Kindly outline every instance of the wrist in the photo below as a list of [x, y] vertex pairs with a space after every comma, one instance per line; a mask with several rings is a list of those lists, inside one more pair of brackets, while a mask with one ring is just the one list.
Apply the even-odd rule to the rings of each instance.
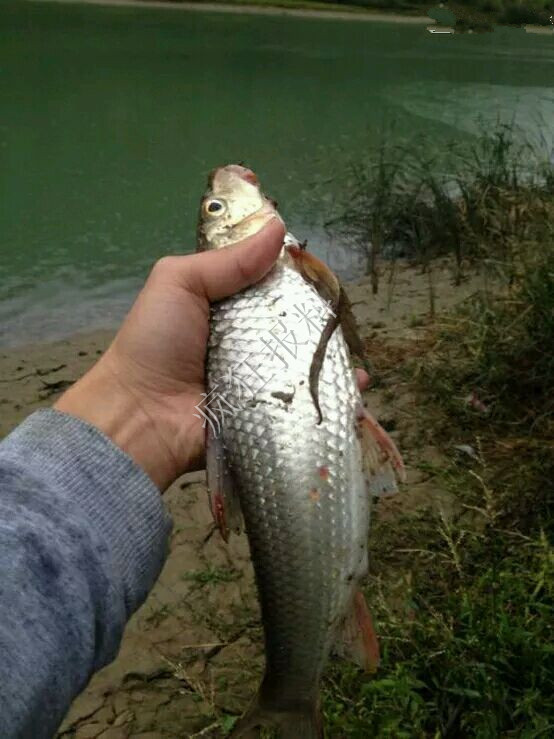
[[62, 395], [54, 405], [55, 409], [80, 418], [97, 427], [140, 466], [163, 492], [179, 473], [175, 461], [160, 437], [154, 420], [137, 397], [123, 385], [104, 359], [101, 359], [91, 370]]

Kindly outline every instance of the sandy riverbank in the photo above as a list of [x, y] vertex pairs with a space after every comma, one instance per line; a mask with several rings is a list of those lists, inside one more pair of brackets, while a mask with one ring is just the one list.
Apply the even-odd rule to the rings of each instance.
[[[186, 737], [222, 737], [226, 719], [241, 712], [253, 697], [264, 661], [254, 580], [245, 537], [233, 537], [227, 547], [213, 531], [202, 473], [193, 473], [178, 480], [164, 496], [175, 522], [169, 559], [153, 592], [128, 626], [119, 657], [95, 677], [70, 710], [59, 736], [75, 739], [182, 739]], [[429, 319], [429, 277], [404, 263], [397, 263], [394, 274], [384, 274], [379, 294], [373, 297], [367, 277], [346, 287], [372, 359], [379, 368], [385, 355], [390, 359], [380, 388], [367, 390], [365, 398], [373, 413], [386, 425], [401, 448], [407, 466], [409, 483], [398, 496], [379, 501], [375, 515], [393, 523], [397, 515], [444, 503], [446, 493], [416, 467], [424, 462], [437, 462], [438, 452], [427, 442], [427, 426], [402, 375], [402, 363], [424, 338]], [[114, 332], [101, 331], [47, 344], [34, 344], [0, 351], [0, 437], [33, 411], [51, 405], [62, 391], [86, 371], [108, 346]], [[449, 262], [438, 262], [433, 270], [436, 310], [448, 309], [477, 288], [478, 278], [469, 279], [454, 288]]]

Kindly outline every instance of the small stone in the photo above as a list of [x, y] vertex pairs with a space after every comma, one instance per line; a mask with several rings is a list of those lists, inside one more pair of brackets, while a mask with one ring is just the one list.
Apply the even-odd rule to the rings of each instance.
[[130, 722], [134, 719], [134, 714], [131, 710], [127, 710], [116, 717], [113, 723], [114, 726], [117, 727], [122, 726]]

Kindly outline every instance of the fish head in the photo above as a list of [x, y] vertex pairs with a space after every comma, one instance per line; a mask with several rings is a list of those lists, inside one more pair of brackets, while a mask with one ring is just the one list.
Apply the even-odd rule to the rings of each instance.
[[197, 250], [218, 249], [240, 241], [258, 232], [269, 220], [278, 215], [275, 202], [263, 194], [257, 176], [250, 170], [240, 165], [232, 164], [213, 170], [209, 177], [208, 188], [201, 201], [197, 233], [198, 241]]

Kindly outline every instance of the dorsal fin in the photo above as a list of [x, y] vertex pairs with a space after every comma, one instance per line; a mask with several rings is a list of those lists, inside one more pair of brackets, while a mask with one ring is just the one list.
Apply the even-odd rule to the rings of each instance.
[[329, 307], [330, 315], [324, 327], [312, 360], [310, 371], [310, 390], [318, 416], [318, 423], [321, 423], [322, 416], [319, 404], [318, 391], [319, 377], [329, 340], [339, 324], [342, 328], [344, 337], [352, 355], [357, 356], [362, 362], [366, 371], [370, 372], [369, 365], [352, 310], [352, 306], [344, 288], [336, 276], [326, 264], [300, 246], [290, 243], [286, 245], [287, 253], [292, 257], [294, 265], [307, 282], [311, 284]]

